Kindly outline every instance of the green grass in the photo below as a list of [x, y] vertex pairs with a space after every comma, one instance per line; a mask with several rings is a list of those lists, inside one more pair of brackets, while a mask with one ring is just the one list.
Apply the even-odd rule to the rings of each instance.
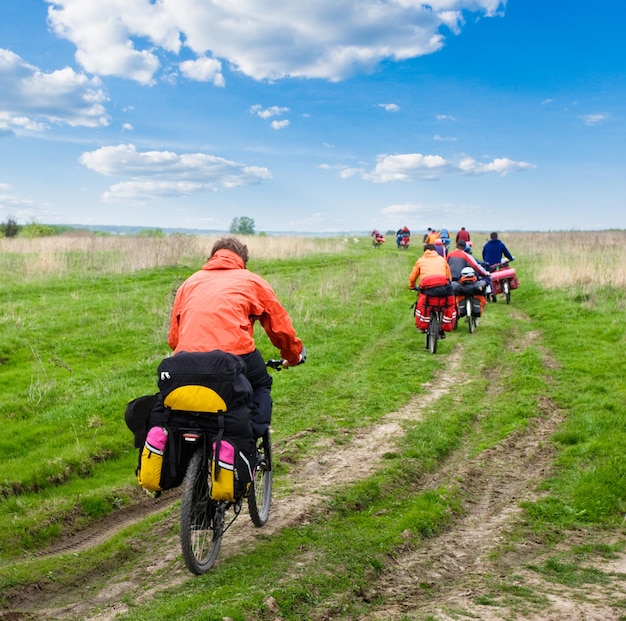
[[[432, 490], [421, 490], [420, 479], [463, 445], [476, 456], [542, 417], [541, 403], [550, 400], [565, 420], [551, 439], [557, 449], [556, 466], [539, 500], [524, 505], [523, 517], [510, 543], [530, 536], [550, 546], [575, 528], [618, 529], [626, 512], [626, 429], [623, 424], [626, 384], [624, 292], [608, 289], [590, 297], [572, 289], [546, 291], [530, 281], [522, 257], [515, 264], [522, 284], [510, 304], [489, 305], [474, 336], [462, 325], [442, 343], [436, 357], [427, 353], [414, 327], [406, 279], [417, 254], [388, 247], [375, 252], [366, 244], [347, 247], [344, 253], [275, 261], [251, 260], [249, 267], [268, 279], [289, 311], [310, 356], [307, 364], [275, 376], [274, 440], [283, 451], [277, 470], [276, 494], [287, 494], [283, 478], [294, 462], [302, 463], [323, 437], [344, 443], [354, 430], [372, 424], [428, 390], [426, 383], [447, 365], [454, 346], [461, 343], [464, 381], [427, 409], [422, 419], [405, 424], [406, 432], [379, 471], [362, 481], [330, 491], [305, 525], [286, 529], [219, 565], [206, 576], [189, 580], [124, 615], [129, 619], [273, 619], [263, 601], [269, 593], [276, 599], [282, 619], [306, 619], [318, 606], [329, 608], [332, 618], [355, 618], [369, 607], [363, 593], [398, 550], [420, 546], [421, 541], [447, 527], [462, 511], [463, 493], [452, 484]], [[127, 400], [156, 391], [156, 365], [169, 352], [165, 344], [173, 290], [194, 268], [186, 267], [146, 270], [129, 276], [78, 272], [62, 279], [43, 278], [26, 282], [5, 277], [0, 285], [0, 369], [2, 385], [0, 460], [0, 593], [37, 583], [79, 589], [84, 576], [115, 571], [152, 553], [149, 532], [159, 518], [148, 520], [88, 552], [27, 562], [28, 556], [76, 529], [132, 502], [136, 453], [122, 415]], [[537, 566], [536, 571], [567, 584], [601, 578], [576, 570], [567, 558]], [[502, 584], [485, 595], [485, 605], [512, 596], [532, 602], [534, 596], [521, 585]], [[277, 354], [261, 330], [256, 339], [266, 358]]]

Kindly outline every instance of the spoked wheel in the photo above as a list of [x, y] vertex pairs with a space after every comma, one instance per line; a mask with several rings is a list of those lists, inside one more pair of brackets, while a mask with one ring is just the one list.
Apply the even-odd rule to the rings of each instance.
[[439, 336], [440, 328], [440, 314], [436, 311], [431, 311], [431, 315], [428, 328], [426, 342], [427, 340], [427, 346], [431, 354], [436, 354], [437, 350], [437, 345]]
[[254, 480], [251, 485], [248, 495], [248, 506], [251, 519], [255, 526], [259, 527], [264, 526], [268, 519], [270, 510], [273, 478], [273, 469], [271, 443], [271, 435], [269, 429], [267, 430], [260, 440], [257, 449], [257, 462]]
[[182, 487], [180, 526], [180, 537], [183, 556], [187, 568], [196, 575], [200, 575], [208, 571], [214, 564], [220, 548], [224, 526], [224, 522], [227, 503], [211, 500], [211, 485], [208, 465], [203, 450], [199, 449], [192, 455]]
[[508, 280], [504, 280], [502, 286], [506, 301], [507, 304], [511, 304], [510, 303], [511, 298], [509, 281]]
[[465, 302], [466, 306], [466, 317], [470, 333], [473, 333], [476, 325], [475, 323], [475, 319], [472, 313], [472, 302], [471, 298], [466, 298]]

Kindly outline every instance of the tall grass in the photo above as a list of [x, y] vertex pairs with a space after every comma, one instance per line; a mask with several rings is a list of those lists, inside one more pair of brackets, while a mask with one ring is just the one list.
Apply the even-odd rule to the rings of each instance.
[[[573, 285], [582, 287], [586, 291], [592, 291], [604, 286], [626, 288], [626, 231], [620, 230], [585, 232], [577, 231], [559, 232], [505, 233], [498, 235], [516, 258], [523, 258], [532, 278], [545, 287], [552, 288], [569, 287]], [[474, 241], [475, 254], [479, 254], [483, 244], [487, 241], [488, 234], [475, 234]]]
[[[5, 276], [13, 280], [16, 273], [21, 281], [43, 276], [63, 277], [69, 274], [104, 274], [133, 272], [147, 268], [180, 265], [200, 266], [208, 257], [213, 244], [222, 235], [188, 235], [176, 234], [163, 237], [76, 235], [63, 235], [51, 237], [29, 238], [0, 238], [0, 283]], [[249, 248], [251, 257], [262, 259], [299, 257], [315, 253], [333, 253], [341, 251], [350, 240], [342, 238], [329, 238], [325, 239], [298, 237], [244, 236], [245, 242]]]
[[[133, 272], [147, 268], [180, 265], [199, 266], [207, 258], [213, 244], [219, 235], [187, 235], [177, 234], [163, 237], [101, 236], [82, 233], [40, 238], [0, 238], [0, 283], [6, 278], [12, 280], [17, 273], [20, 281], [45, 276], [63, 277], [69, 274], [100, 274]], [[579, 286], [588, 292], [603, 286], [626, 288], [626, 231], [613, 230], [593, 232], [506, 232], [499, 235], [516, 258], [524, 258], [531, 277], [545, 287], [552, 288]], [[370, 239], [324, 238], [311, 238], [295, 236], [245, 236], [252, 259], [283, 259], [304, 256], [315, 253], [325, 254], [341, 252], [350, 244], [359, 243], [369, 247]], [[482, 245], [488, 240], [488, 233], [474, 233], [474, 254], [479, 258]], [[416, 244], [409, 252], [420, 252], [420, 245]]]

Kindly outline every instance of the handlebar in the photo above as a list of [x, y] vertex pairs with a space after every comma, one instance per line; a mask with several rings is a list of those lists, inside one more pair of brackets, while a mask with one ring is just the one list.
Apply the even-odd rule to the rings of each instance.
[[[285, 359], [269, 359], [265, 361], [266, 367], [272, 368], [278, 371], [282, 370], [284, 368], [289, 368], [284, 366]], [[300, 355], [300, 360], [297, 365], [304, 364], [306, 361], [306, 356], [307, 358], [306, 349], [303, 345], [302, 351]], [[289, 366], [295, 366], [294, 364]]]
[[507, 267], [510, 262], [514, 260], [514, 258], [512, 259], [505, 259], [499, 263], [493, 264], [488, 266], [488, 268], [489, 272], [493, 272], [499, 270], [499, 269]]

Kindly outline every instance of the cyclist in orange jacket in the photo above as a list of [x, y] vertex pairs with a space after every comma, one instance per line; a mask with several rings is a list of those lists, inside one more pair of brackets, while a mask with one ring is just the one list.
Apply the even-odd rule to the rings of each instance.
[[258, 320], [273, 344], [280, 352], [286, 368], [304, 362], [306, 355], [302, 342], [296, 335], [291, 319], [268, 282], [247, 269], [248, 247], [234, 237], [226, 237], [217, 241], [213, 246], [210, 257], [201, 269], [189, 277], [177, 290], [171, 316], [168, 339], [168, 344], [175, 352], [211, 351], [217, 349], [241, 356], [246, 364], [246, 374], [253, 388], [256, 408], [253, 412], [253, 426], [256, 437], [260, 437], [270, 425], [272, 407], [271, 392], [272, 379], [267, 371], [263, 357], [256, 347], [254, 339], [254, 323]]
[[424, 254], [416, 262], [410, 274], [408, 283], [409, 289], [414, 289], [419, 278], [432, 275], [444, 276], [451, 281], [451, 275], [450, 268], [446, 260], [437, 252], [434, 244], [424, 244]]

